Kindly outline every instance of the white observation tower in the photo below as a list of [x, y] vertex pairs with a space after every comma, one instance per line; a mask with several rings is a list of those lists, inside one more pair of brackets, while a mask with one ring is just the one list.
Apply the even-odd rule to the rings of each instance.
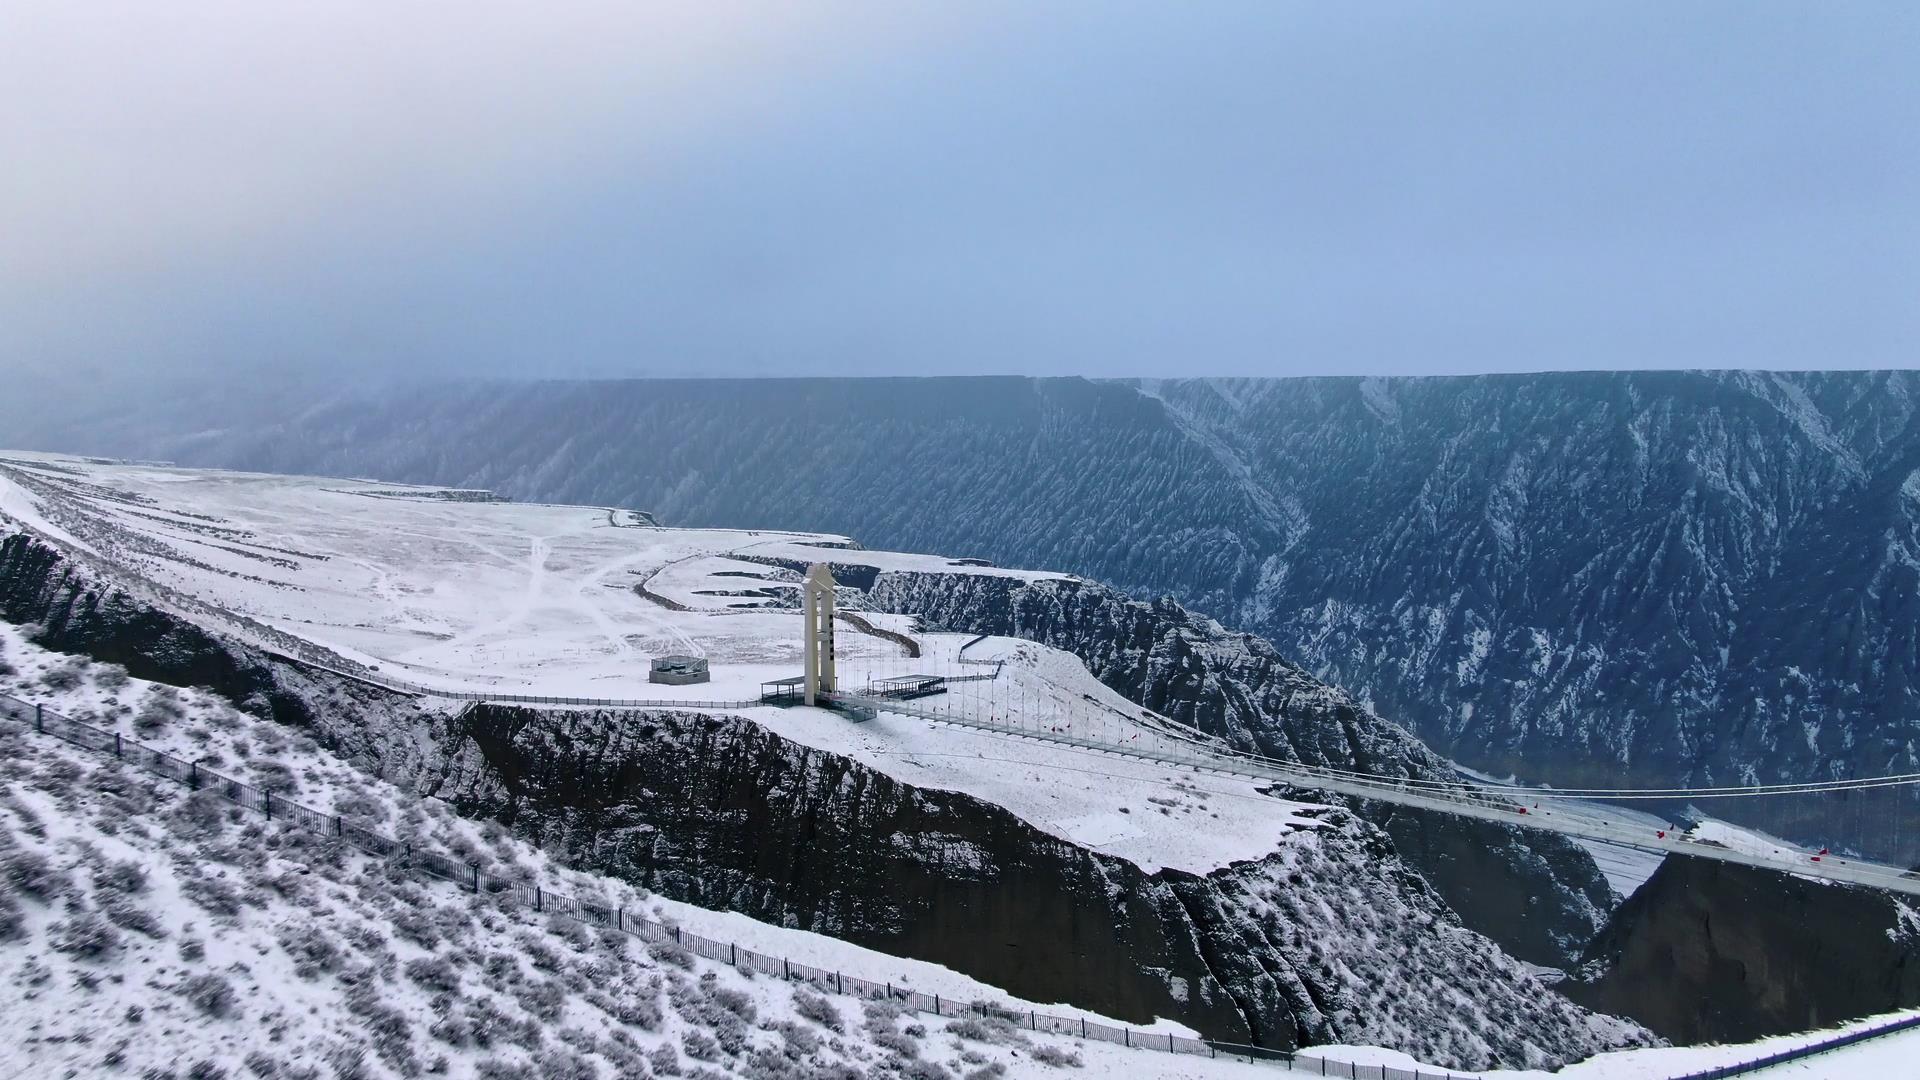
[[817, 563], [810, 567], [802, 583], [804, 619], [804, 654], [805, 704], [815, 706], [817, 694], [832, 693], [836, 688], [834, 639], [835, 581], [827, 564]]

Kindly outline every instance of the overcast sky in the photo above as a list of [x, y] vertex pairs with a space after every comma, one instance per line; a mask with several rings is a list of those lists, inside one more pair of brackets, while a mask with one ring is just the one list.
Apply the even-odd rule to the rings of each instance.
[[0, 14], [0, 368], [104, 372], [270, 368], [531, 374], [1075, 373], [1110, 375], [1401, 373], [1683, 366], [1912, 367], [1920, 347], [1920, 5], [1750, 3], [995, 3], [443, 2], [380, 0], [13, 0]]

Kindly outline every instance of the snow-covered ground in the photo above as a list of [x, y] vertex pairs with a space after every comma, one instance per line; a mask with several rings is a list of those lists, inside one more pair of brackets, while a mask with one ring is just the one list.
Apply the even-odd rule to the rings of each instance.
[[[192, 615], [266, 647], [262, 625], [389, 678], [449, 690], [627, 698], [739, 698], [757, 696], [761, 681], [797, 673], [800, 655], [799, 613], [747, 607], [720, 591], [769, 587], [766, 581], [714, 576], [726, 570], [777, 577], [780, 570], [727, 557], [759, 554], [802, 560], [830, 558], [850, 540], [821, 534], [648, 527], [626, 510], [473, 500], [466, 494], [361, 481], [105, 464], [45, 454], [0, 454], [0, 512], [75, 551], [109, 560], [118, 575], [138, 575], [163, 605], [194, 604]], [[673, 688], [647, 682], [648, 658], [675, 652], [708, 657], [713, 683]], [[1047, 576], [961, 565], [936, 556], [862, 554], [894, 565], [952, 572]], [[898, 654], [901, 647], [880, 637], [843, 632], [838, 648], [845, 659]], [[693, 610], [673, 610], [635, 589], [660, 574], [671, 598]]]
[[[762, 682], [800, 672], [800, 615], [763, 595], [791, 589], [794, 571], [750, 559], [843, 561], [879, 567], [1029, 578], [1055, 576], [977, 566], [934, 556], [850, 550], [846, 538], [813, 534], [638, 527], [624, 510], [449, 499], [446, 492], [370, 482], [104, 464], [48, 455], [0, 454], [0, 508], [66, 546], [111, 557], [117, 580], [131, 570], [154, 586], [154, 603], [199, 605], [186, 614], [251, 639], [258, 623], [362, 665], [374, 677], [463, 691], [699, 701], [756, 699]], [[1315, 826], [1302, 805], [1260, 795], [1253, 781], [1207, 776], [1045, 742], [1012, 740], [890, 713], [859, 726], [823, 709], [760, 707], [739, 712], [794, 741], [848, 755], [911, 784], [965, 792], [1005, 807], [1051, 833], [1154, 870], [1168, 866], [1199, 873], [1269, 853], [1290, 833]], [[1070, 654], [1013, 639], [913, 632], [920, 656], [842, 623], [836, 637], [842, 687], [920, 672], [997, 677], [965, 682], [919, 704], [1141, 748], [1182, 749], [1195, 734], [1130, 703], [1103, 685]], [[651, 655], [688, 651], [710, 658], [713, 682], [675, 687], [645, 681]], [[860, 613], [870, 623], [897, 633], [914, 629], [912, 616]]]

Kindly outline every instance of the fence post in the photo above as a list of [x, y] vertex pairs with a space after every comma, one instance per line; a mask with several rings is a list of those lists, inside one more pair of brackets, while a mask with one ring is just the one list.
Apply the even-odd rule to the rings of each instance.
[[35, 724], [36, 732], [44, 734], [43, 710], [43, 706], [39, 704], [35, 704], [34, 708], [35, 712]]
[[837, 971], [835, 972], [836, 984], [836, 992], [844, 995], [844, 988], [841, 973]]
[[790, 962], [784, 957], [782, 958], [783, 966], [783, 978], [790, 981], [791, 979]]
[[188, 783], [191, 790], [198, 790], [199, 786], [198, 763], [197, 762], [190, 762], [190, 775]]
[[115, 748], [115, 754], [116, 758], [123, 758], [123, 744], [121, 734], [116, 732], [114, 736]]
[[471, 865], [472, 877], [472, 886], [475, 894], [480, 893], [480, 884], [479, 865], [476, 863]]
[[936, 993], [934, 996], [935, 1010], [936, 1016], [941, 1015], [941, 1011], [940, 996]]
[[1037, 1031], [1037, 1012], [1030, 1010], [1030, 1029]]
[[1083, 1016], [1080, 1021], [1081, 1030], [1083, 1039], [1087, 1037], [1087, 1022]]
[[738, 967], [737, 954], [737, 943], [730, 943], [730, 965]]
[[677, 925], [673, 927], [673, 931], [676, 943], [680, 943], [682, 939], [682, 932], [680, 927]]
[[270, 791], [262, 790], [263, 802], [263, 813], [268, 821], [272, 821], [272, 797]]
[[1123, 1028], [1123, 1043], [1129, 1047], [1131, 1046], [1130, 1037], [1130, 1029]]
[[624, 906], [616, 908], [616, 929], [624, 932]]
[[541, 888], [536, 885], [535, 892], [535, 904], [536, 912], [543, 911], [543, 896]]

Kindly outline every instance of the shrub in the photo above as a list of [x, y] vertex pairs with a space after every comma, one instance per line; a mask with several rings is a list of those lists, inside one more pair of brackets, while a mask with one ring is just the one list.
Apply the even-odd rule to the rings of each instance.
[[10, 893], [0, 892], [0, 943], [16, 940], [25, 936], [24, 924], [25, 916], [23, 911]]
[[102, 906], [107, 919], [115, 925], [155, 939], [165, 937], [165, 930], [158, 917], [131, 896], [121, 895], [107, 897]]
[[648, 1056], [648, 1062], [656, 1073], [663, 1076], [679, 1076], [681, 1072], [678, 1055], [671, 1043], [662, 1042]]
[[129, 675], [125, 668], [117, 664], [103, 663], [95, 667], [95, 682], [97, 686], [110, 691], [116, 691], [129, 685]]
[[186, 1076], [188, 1080], [227, 1080], [228, 1071], [212, 1060], [208, 1059], [196, 1063], [188, 1069]]
[[185, 714], [177, 693], [171, 687], [155, 686], [142, 699], [134, 715], [133, 724], [136, 731], [146, 735], [161, 731], [170, 723], [180, 720]]
[[45, 903], [50, 903], [67, 894], [71, 886], [70, 880], [43, 855], [36, 851], [22, 849], [10, 852], [0, 859], [0, 878], [17, 893]]
[[84, 960], [97, 960], [113, 952], [121, 943], [121, 935], [106, 919], [96, 912], [74, 914], [53, 927], [52, 947], [56, 950]]
[[460, 989], [460, 978], [452, 963], [444, 957], [418, 958], [407, 963], [404, 970], [409, 979], [429, 990], [444, 993], [454, 993]]
[[1043, 1064], [1055, 1067], [1064, 1067], [1081, 1068], [1083, 1063], [1079, 1054], [1063, 1047], [1051, 1045], [1041, 1045], [1032, 1051], [1033, 1058]]
[[310, 979], [337, 969], [342, 958], [342, 951], [324, 928], [308, 923], [289, 923], [282, 926], [277, 936], [278, 943], [294, 962], [296, 975], [303, 979]]
[[704, 1031], [696, 1028], [690, 1028], [683, 1034], [682, 1047], [689, 1058], [701, 1061], [715, 1061], [719, 1056], [719, 1045], [711, 1035]]
[[654, 960], [686, 970], [691, 970], [695, 964], [693, 954], [676, 941], [665, 939], [648, 942], [647, 949], [648, 953]]
[[192, 1004], [204, 1014], [218, 1018], [224, 1018], [234, 1013], [238, 995], [225, 975], [208, 973], [189, 978], [182, 986], [180, 992]]
[[67, 660], [48, 669], [41, 674], [41, 684], [49, 690], [61, 692], [72, 690], [86, 682], [86, 668], [84, 662], [76, 658]]
[[130, 860], [106, 863], [93, 869], [92, 880], [97, 891], [125, 894], [135, 894], [143, 892], [147, 886], [147, 872], [139, 863]]

